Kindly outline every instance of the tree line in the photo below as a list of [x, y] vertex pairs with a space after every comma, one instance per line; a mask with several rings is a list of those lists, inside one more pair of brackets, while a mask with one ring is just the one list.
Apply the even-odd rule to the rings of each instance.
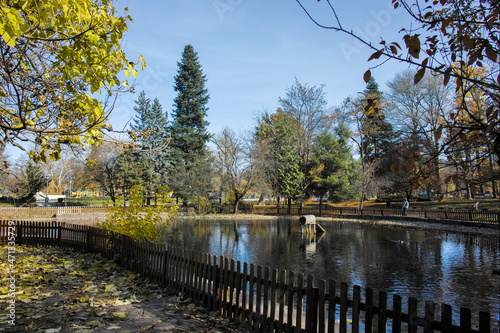
[[[45, 175], [50, 174], [52, 187], [67, 190], [68, 182], [76, 188], [100, 188], [115, 201], [118, 193], [127, 194], [132, 186], [140, 185], [152, 199], [160, 185], [167, 184], [178, 202], [216, 207], [229, 202], [235, 212], [242, 198], [251, 193], [260, 195], [260, 201], [267, 197], [302, 203], [313, 196], [320, 200], [339, 201], [357, 199], [361, 206], [366, 198], [375, 196], [387, 199], [420, 196], [441, 198], [449, 194], [468, 197], [487, 190], [496, 198], [500, 147], [499, 116], [500, 88], [498, 0], [488, 0], [481, 2], [420, 0], [413, 4], [403, 0], [393, 0], [392, 4], [409, 14], [411, 26], [402, 28], [402, 44], [381, 39], [379, 44], [372, 43], [348, 29], [330, 1], [319, 1], [305, 5], [296, 1], [312, 22], [322, 28], [348, 35], [374, 51], [367, 61], [379, 61], [364, 73], [365, 91], [355, 96], [347, 96], [341, 105], [329, 109], [325, 96], [325, 87], [306, 84], [296, 80], [279, 101], [278, 110], [262, 112], [249, 133], [236, 133], [229, 127], [216, 134], [208, 133], [207, 116], [209, 96], [200, 62], [192, 46], [185, 46], [174, 87], [177, 94], [170, 120], [157, 99], [150, 100], [145, 91], [139, 94], [135, 107], [136, 117], [124, 140], [106, 140], [107, 133], [113, 133], [108, 119], [118, 92], [131, 91], [128, 81], [118, 79], [119, 74], [138, 76], [137, 65], [146, 66], [142, 57], [135, 63], [126, 58], [119, 43], [131, 20], [129, 15], [119, 16], [111, 4], [85, 0], [76, 5], [67, 1], [33, 4], [1, 3], [0, 9], [7, 14], [0, 19], [0, 139], [2, 195], [18, 199], [30, 198], [45, 182]], [[370, 71], [391, 61], [407, 63], [413, 69], [398, 73], [382, 92]], [[27, 142], [32, 144], [28, 161], [15, 165], [4, 157], [5, 146], [12, 145], [25, 149]], [[326, 7], [333, 19], [330, 25], [320, 24], [309, 12], [312, 5]]]
[[[460, 117], [465, 127], [472, 121], [461, 113], [455, 90], [440, 83], [440, 77], [427, 74], [417, 83], [413, 83], [414, 71], [407, 70], [397, 74], [387, 85], [388, 89], [383, 92], [372, 76], [363, 92], [346, 98], [340, 106], [330, 108], [325, 97], [325, 87], [301, 83], [298, 78], [278, 100], [279, 106], [274, 112], [262, 111], [250, 131], [239, 133], [227, 126], [219, 133], [209, 134], [207, 120], [209, 95], [205, 85], [207, 80], [197, 54], [191, 45], [186, 45], [178, 66], [174, 89], [177, 93], [170, 118], [156, 97], [152, 101], [145, 91], [139, 92], [134, 108], [135, 116], [124, 140], [114, 140], [74, 152], [63, 150], [59, 162], [50, 161], [42, 165], [43, 172], [30, 162], [19, 170], [18, 182], [4, 179], [4, 188], [12, 188], [11, 195], [19, 198], [33, 195], [33, 186], [44, 187], [43, 174], [51, 174], [53, 187], [68, 190], [68, 179], [74, 179], [74, 188], [99, 188], [115, 203], [119, 194], [127, 196], [133, 186], [139, 186], [145, 191], [148, 203], [154, 200], [159, 188], [167, 184], [176, 201], [186, 206], [193, 205], [200, 211], [220, 211], [223, 206], [236, 213], [242, 199], [251, 194], [262, 204], [267, 199], [284, 200], [289, 208], [293, 202], [301, 204], [313, 197], [321, 203], [355, 200], [362, 206], [365, 199], [375, 197], [390, 201], [419, 197], [438, 199], [448, 195], [470, 197], [489, 188], [496, 198], [496, 181], [499, 173], [497, 156], [493, 152], [492, 141], [476, 140], [469, 143], [449, 140], [456, 134], [456, 128], [446, 127], [447, 123]], [[483, 108], [484, 98], [480, 94], [471, 97], [469, 108]]]

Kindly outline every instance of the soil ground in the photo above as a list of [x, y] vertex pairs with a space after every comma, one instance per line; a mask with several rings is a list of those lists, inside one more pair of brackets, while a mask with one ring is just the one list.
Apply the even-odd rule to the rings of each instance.
[[[170, 290], [163, 289], [120, 267], [97, 254], [84, 253], [66, 248], [16, 246], [13, 265], [15, 271], [11, 272], [7, 246], [0, 246], [0, 268], [2, 272], [0, 288], [0, 332], [66, 333], [139, 332], [251, 332], [250, 328], [243, 323], [230, 322], [213, 312], [209, 313], [205, 308], [200, 307]], [[14, 286], [15, 295], [10, 295], [10, 286]], [[13, 307], [15, 314], [15, 321], [10, 317]]]

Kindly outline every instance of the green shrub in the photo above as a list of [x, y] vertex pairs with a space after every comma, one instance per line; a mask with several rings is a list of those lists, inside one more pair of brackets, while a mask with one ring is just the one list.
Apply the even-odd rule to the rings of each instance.
[[158, 190], [158, 198], [155, 206], [148, 206], [144, 205], [146, 196], [143, 190], [137, 186], [132, 187], [128, 208], [117, 203], [109, 208], [104, 222], [100, 223], [99, 227], [115, 232], [130, 236], [134, 238], [154, 242], [161, 242], [166, 240], [167, 236], [166, 230], [177, 211], [177, 206], [167, 205], [168, 200], [167, 196], [169, 187], [165, 186]]

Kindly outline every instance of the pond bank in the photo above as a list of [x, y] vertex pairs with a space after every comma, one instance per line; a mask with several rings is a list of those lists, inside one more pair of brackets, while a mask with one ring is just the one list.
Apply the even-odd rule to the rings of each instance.
[[[357, 215], [339, 215], [332, 217], [315, 217], [319, 221], [345, 220], [347, 221], [365, 223], [384, 223], [410, 227], [436, 229], [447, 231], [459, 231], [472, 233], [500, 235], [500, 224], [476, 223], [467, 221], [449, 220], [440, 220], [426, 219], [408, 216], [407, 217], [393, 216], [384, 217], [380, 216], [365, 215], [361, 216]], [[299, 216], [279, 216], [251, 214], [215, 214], [202, 215], [186, 214], [180, 213], [174, 217], [178, 219], [233, 220], [273, 220], [277, 219], [296, 220], [298, 223]], [[90, 213], [88, 214], [69, 214], [59, 215], [54, 218], [43, 218], [29, 219], [36, 221], [52, 221], [65, 222], [82, 225], [96, 226], [100, 222], [104, 221], [106, 213]]]
[[443, 231], [471, 233], [476, 234], [500, 236], [500, 225], [496, 224], [476, 223], [464, 221], [446, 220], [439, 220], [405, 217], [391, 217], [383, 218], [379, 216], [341, 216], [332, 218], [330, 217], [317, 217], [318, 221], [334, 221], [343, 220], [351, 222], [366, 223], [388, 224], [414, 228], [434, 229]]

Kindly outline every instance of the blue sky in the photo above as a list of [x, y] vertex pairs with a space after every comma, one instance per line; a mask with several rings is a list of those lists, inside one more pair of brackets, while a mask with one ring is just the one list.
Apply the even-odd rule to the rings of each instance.
[[[139, 92], [144, 90], [149, 98], [158, 98], [170, 117], [175, 93], [173, 89], [174, 79], [184, 46], [188, 44], [193, 45], [208, 80], [206, 85], [211, 97], [208, 107], [209, 132], [217, 133], [227, 126], [239, 131], [252, 129], [257, 115], [264, 110], [273, 111], [279, 106], [278, 98], [284, 96], [296, 77], [301, 83], [318, 86], [325, 83], [324, 91], [330, 107], [339, 106], [346, 97], [354, 95], [364, 89], [363, 73], [373, 64], [366, 61], [372, 52], [366, 47], [362, 47], [346, 35], [322, 29], [309, 20], [296, 1], [220, 0], [132, 0], [118, 3], [127, 7], [133, 19], [123, 43], [126, 54], [132, 59], [136, 59], [140, 53], [146, 59], [147, 67], [136, 80], [136, 94], [120, 97], [111, 118], [114, 129], [121, 129], [134, 115], [133, 106]], [[407, 14], [393, 9], [390, 0], [362, 0], [338, 1], [332, 0], [344, 27], [364, 35], [371, 43], [378, 44], [381, 36], [390, 40], [402, 40], [396, 33], [406, 24]], [[331, 24], [334, 18], [325, 1], [303, 0], [304, 4], [322, 24]], [[397, 63], [388, 63], [372, 71], [381, 89], [385, 90], [385, 83], [405, 66]]]
[[[128, 57], [135, 62], [141, 54], [148, 64], [145, 70], [140, 72], [135, 84], [136, 93], [119, 97], [111, 117], [111, 122], [115, 130], [122, 130], [134, 116], [133, 108], [139, 92], [144, 90], [150, 99], [158, 98], [171, 121], [172, 104], [175, 97], [174, 80], [184, 46], [188, 44], [193, 45], [208, 81], [206, 85], [211, 96], [208, 106], [209, 133], [217, 134], [226, 126], [238, 131], [252, 130], [256, 123], [256, 118], [264, 109], [272, 113], [279, 106], [278, 99], [285, 96], [287, 90], [297, 78], [301, 83], [316, 86], [324, 85], [328, 107], [333, 108], [340, 105], [345, 98], [352, 96], [364, 89], [363, 73], [376, 63], [366, 61], [373, 52], [346, 35], [317, 27], [294, 0], [280, 0], [272, 1], [250, 0], [118, 0], [116, 6], [121, 14], [126, 6], [133, 20], [125, 37], [122, 46]], [[374, 44], [378, 44], [382, 37], [390, 41], [401, 42], [402, 35], [397, 35], [400, 28], [409, 26], [408, 13], [392, 8], [392, 0], [331, 0], [345, 29], [352, 30]], [[335, 19], [325, 0], [302, 0], [303, 4], [321, 24], [332, 25]], [[405, 69], [406, 65], [390, 62], [371, 71], [382, 91], [397, 72]], [[15, 161], [22, 154], [19, 150], [9, 146], [6, 153]]]

